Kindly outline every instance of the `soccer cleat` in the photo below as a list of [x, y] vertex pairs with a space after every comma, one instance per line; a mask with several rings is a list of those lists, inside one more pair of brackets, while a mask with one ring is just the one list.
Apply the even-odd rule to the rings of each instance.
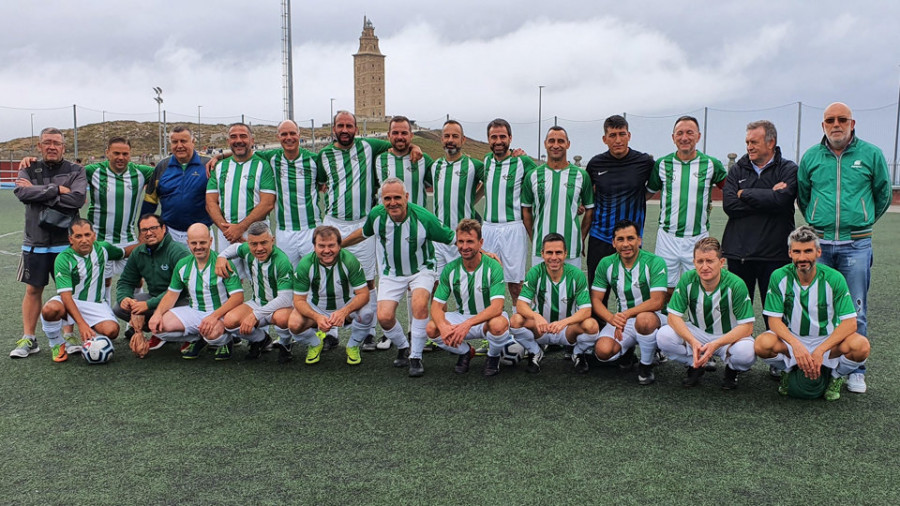
[[59, 344], [52, 346], [51, 350], [51, 354], [53, 362], [63, 362], [68, 359], [68, 355], [66, 351], [66, 344]]
[[397, 358], [393, 362], [393, 366], [400, 368], [409, 366], [409, 354], [410, 350], [408, 346], [407, 348], [399, 349], [398, 351]]
[[152, 335], [148, 343], [150, 351], [157, 350], [161, 348], [165, 345], [166, 342], [154, 335]]
[[655, 375], [653, 371], [653, 366], [649, 364], [644, 364], [642, 363], [638, 365], [638, 383], [641, 385], [649, 385], [655, 382]]
[[423, 364], [422, 359], [418, 358], [410, 358], [409, 373], [408, 372], [409, 377], [422, 377], [424, 374], [424, 368]]
[[707, 362], [704, 368], [706, 372], [714, 372], [717, 370], [717, 366], [716, 357], [712, 356]]
[[657, 349], [655, 353], [654, 360], [654, 365], [663, 364], [667, 362], [668, 362], [668, 358], [661, 350]]
[[627, 371], [632, 369], [637, 362], [637, 358], [635, 355], [635, 348], [631, 347], [621, 355], [617, 360], [617, 364], [620, 370]]
[[207, 344], [205, 340], [201, 339], [193, 342], [187, 343], [188, 347], [182, 351], [182, 358], [191, 360], [198, 358], [202, 349], [206, 347]]
[[774, 366], [770, 365], [769, 368], [769, 377], [774, 380], [780, 380], [782, 371]]
[[540, 348], [538, 353], [529, 353], [528, 357], [528, 361], [527, 370], [529, 373], [536, 374], [541, 371], [541, 362], [544, 356], [544, 351]]
[[216, 351], [214, 358], [217, 361], [226, 361], [231, 359], [232, 353], [232, 344], [228, 344], [220, 346]]
[[468, 372], [470, 365], [471, 359], [475, 354], [475, 349], [470, 345], [467, 352], [459, 355], [454, 370], [458, 374], [464, 374]]
[[475, 351], [475, 356], [486, 356], [488, 352], [489, 348], [489, 341], [485, 339], [482, 339], [478, 347]]
[[259, 358], [263, 350], [267, 345], [271, 344], [271, 336], [266, 335], [264, 339], [260, 341], [254, 342], [250, 342], [249, 346], [249, 350], [245, 356], [245, 360], [254, 360]]
[[487, 356], [483, 370], [483, 375], [486, 377], [490, 377], [498, 375], [500, 372], [500, 356], [493, 357], [491, 356]]
[[787, 396], [789, 389], [789, 376], [787, 371], [780, 371], [780, 383], [778, 389], [778, 393], [783, 396]]
[[316, 364], [320, 361], [322, 352], [324, 347], [324, 339], [316, 346], [308, 346], [305, 360], [305, 364], [310, 365]]
[[180, 347], [180, 353], [182, 353], [182, 354], [189, 348], [191, 343], [189, 342], [183, 342]]
[[40, 349], [35, 339], [23, 337], [16, 342], [16, 346], [9, 354], [10, 358], [25, 358], [32, 354], [38, 353]]
[[730, 367], [731, 366], [726, 365], [723, 380], [721, 384], [721, 388], [725, 390], [733, 390], [737, 388], [738, 372]]
[[573, 358], [574, 350], [574, 346], [572, 345], [567, 345], [562, 348], [564, 348], [564, 352], [563, 359], [566, 360], [572, 360]]
[[285, 364], [290, 362], [293, 360], [292, 349], [292, 343], [285, 345], [279, 342], [274, 344], [274, 346], [278, 351], [277, 362], [280, 364]]
[[349, 346], [345, 348], [347, 357], [346, 363], [350, 365], [358, 365], [361, 363], [360, 348], [359, 346], [355, 346], [351, 347]]
[[324, 337], [325, 338], [319, 337], [322, 341], [321, 346], [323, 351], [327, 352], [339, 346], [339, 341], [337, 337], [329, 334]]
[[865, 375], [862, 373], [851, 373], [847, 381], [847, 391], [854, 393], [866, 393], [867, 387], [865, 380]]
[[700, 382], [700, 378], [703, 376], [706, 371], [705, 368], [701, 367], [700, 368], [688, 367], [686, 371], [686, 375], [682, 382], [682, 386], [689, 388], [697, 386]]
[[429, 338], [426, 342], [425, 346], [423, 349], [424, 352], [431, 352], [440, 350], [440, 349], [435, 342], [430, 339]]
[[67, 354], [76, 354], [81, 352], [83, 348], [81, 339], [73, 334], [69, 334], [64, 337]]
[[132, 338], [135, 333], [135, 332], [134, 328], [130, 326], [130, 323], [127, 328], [125, 330], [123, 335], [125, 340], [128, 341]]
[[376, 344], [376, 349], [380, 351], [384, 351], [390, 349], [392, 344], [390, 340], [386, 336], [382, 336]]
[[578, 354], [574, 356], [574, 368], [577, 373], [582, 374], [586, 374], [589, 370], [589, 365], [587, 361], [587, 354]]
[[362, 352], [369, 352], [377, 350], [377, 346], [374, 340], [374, 336], [372, 334], [368, 334], [362, 343], [360, 347]]
[[827, 388], [824, 393], [824, 397], [826, 401], [834, 401], [839, 399], [842, 386], [843, 386], [846, 380], [842, 377], [832, 377]]

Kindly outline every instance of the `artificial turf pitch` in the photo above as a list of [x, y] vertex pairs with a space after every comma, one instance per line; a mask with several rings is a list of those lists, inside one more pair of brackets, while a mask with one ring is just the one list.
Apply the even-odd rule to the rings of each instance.
[[[273, 352], [252, 363], [242, 360], [246, 349], [238, 347], [231, 362], [215, 362], [208, 353], [191, 362], [182, 359], [172, 344], [139, 361], [120, 338], [112, 364], [90, 367], [76, 355], [60, 365], [51, 362], [46, 337], [38, 330], [41, 352], [23, 360], [0, 359], [0, 504], [843, 504], [897, 504], [900, 497], [900, 400], [896, 310], [900, 289], [900, 214], [888, 214], [877, 224], [869, 314], [873, 353], [869, 363], [868, 394], [844, 393], [838, 402], [792, 400], [780, 397], [762, 361], [740, 377], [737, 391], [720, 390], [721, 371], [706, 375], [698, 389], [682, 389], [683, 367], [671, 362], [656, 368], [657, 383], [639, 387], [635, 372], [594, 366], [588, 375], [577, 375], [560, 353], [547, 354], [541, 374], [531, 376], [522, 368], [504, 368], [500, 376], [488, 380], [479, 374], [484, 359], [476, 358], [468, 375], [453, 374], [454, 357], [442, 351], [425, 355], [426, 376], [415, 380], [390, 365], [395, 352], [364, 353], [361, 366], [346, 366], [342, 347], [325, 354], [320, 365], [305, 366], [299, 349], [292, 364], [278, 365]], [[24, 289], [15, 279], [24, 210], [9, 190], [0, 193], [0, 322], [6, 354], [21, 334], [20, 302]], [[645, 247], [652, 251], [657, 207], [650, 206]], [[712, 234], [719, 237], [726, 221], [721, 208], [713, 209]]]

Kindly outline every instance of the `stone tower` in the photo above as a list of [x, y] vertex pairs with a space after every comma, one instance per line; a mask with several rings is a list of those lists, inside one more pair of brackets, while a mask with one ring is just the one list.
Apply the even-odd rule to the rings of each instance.
[[364, 16], [364, 23], [362, 33], [359, 40], [359, 50], [354, 56], [354, 65], [355, 113], [358, 119], [367, 119], [383, 121], [385, 117], [384, 59], [386, 55], [381, 54], [378, 44], [378, 39], [374, 34], [374, 24]]

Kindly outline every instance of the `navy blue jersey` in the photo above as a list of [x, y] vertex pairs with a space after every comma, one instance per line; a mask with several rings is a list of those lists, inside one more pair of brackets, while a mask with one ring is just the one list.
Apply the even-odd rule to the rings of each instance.
[[652, 156], [630, 148], [628, 153], [621, 159], [616, 159], [608, 151], [594, 156], [586, 167], [594, 187], [594, 212], [590, 232], [592, 237], [611, 244], [613, 227], [620, 220], [629, 219], [638, 225], [638, 232], [642, 237], [646, 212], [646, 185], [655, 164]]

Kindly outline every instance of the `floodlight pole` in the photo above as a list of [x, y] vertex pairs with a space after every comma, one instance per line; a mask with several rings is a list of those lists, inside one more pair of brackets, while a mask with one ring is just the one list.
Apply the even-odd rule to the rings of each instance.
[[542, 85], [539, 85], [539, 101], [538, 124], [538, 147], [537, 154], [540, 159], [541, 147], [541, 142], [542, 134], [541, 130], [542, 102], [542, 89], [546, 86]]
[[163, 99], [161, 98], [162, 90], [160, 87], [154, 87], [153, 90], [156, 94], [156, 96], [154, 99], [158, 105], [158, 137], [159, 155], [161, 160], [163, 156], [163, 136], [162, 117], [162, 113], [161, 104], [163, 103]]

